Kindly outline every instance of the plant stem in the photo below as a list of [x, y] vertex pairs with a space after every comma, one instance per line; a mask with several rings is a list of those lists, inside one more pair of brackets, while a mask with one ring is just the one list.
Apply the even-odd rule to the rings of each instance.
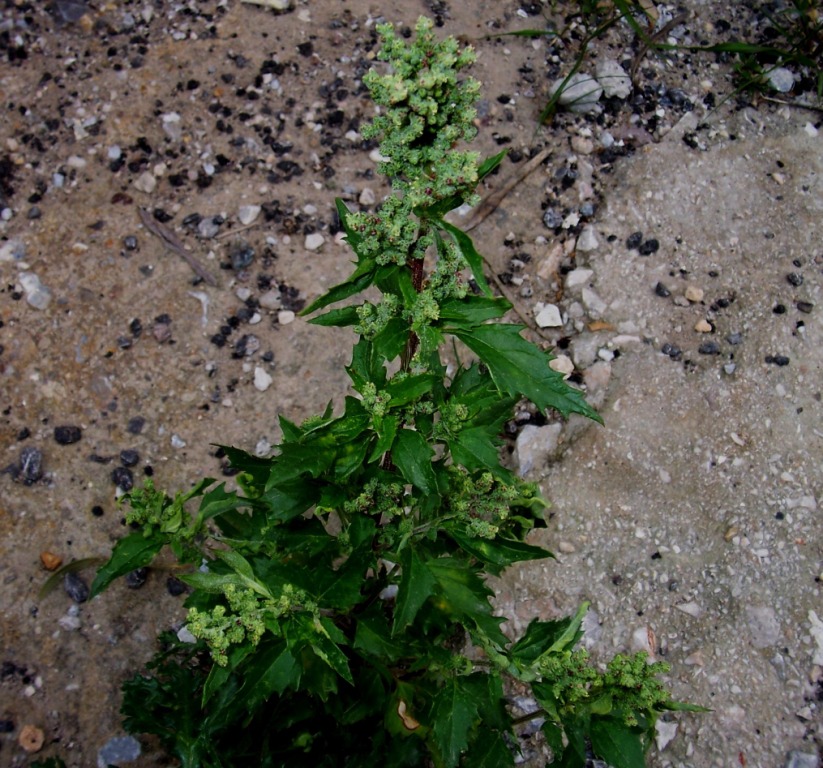
[[516, 726], [523, 723], [528, 722], [532, 720], [545, 715], [546, 714], [545, 710], [541, 708], [532, 712], [512, 720], [512, 726]]
[[[417, 335], [414, 331], [410, 331], [406, 344], [401, 357], [401, 369], [406, 372], [410, 371], [411, 361], [418, 347], [419, 339]], [[421, 292], [423, 286], [424, 272], [424, 262], [421, 257], [420, 259], [412, 259], [409, 264], [414, 289], [417, 293]]]

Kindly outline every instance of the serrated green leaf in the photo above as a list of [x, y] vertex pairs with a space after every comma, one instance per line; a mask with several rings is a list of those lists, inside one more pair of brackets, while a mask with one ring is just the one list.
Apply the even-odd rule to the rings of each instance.
[[278, 640], [261, 643], [250, 658], [250, 662], [243, 666], [244, 684], [239, 693], [244, 699], [244, 704], [251, 712], [255, 709], [273, 694], [281, 694], [288, 688], [294, 688], [298, 686], [301, 674], [300, 667], [285, 641]]
[[385, 391], [391, 398], [389, 405], [393, 407], [405, 405], [432, 391], [436, 381], [435, 375], [428, 373], [408, 376], [400, 380], [390, 380], [386, 387]]
[[308, 321], [310, 324], [328, 327], [345, 327], [355, 325], [359, 320], [356, 306], [351, 306], [342, 308], [334, 309], [322, 315], [312, 318]]
[[499, 573], [504, 569], [515, 563], [549, 558], [553, 557], [552, 553], [545, 549], [516, 540], [499, 537], [494, 539], [472, 538], [459, 532], [449, 531], [449, 535], [460, 545], [462, 549], [486, 564], [490, 571], [494, 573]]
[[196, 519], [195, 528], [199, 529], [205, 522], [234, 509], [244, 505], [238, 496], [236, 492], [228, 492], [225, 487], [225, 483], [221, 483], [220, 485], [203, 495], [197, 515]]
[[594, 717], [591, 722], [589, 733], [593, 750], [596, 756], [608, 763], [611, 768], [645, 768], [645, 752], [641, 738], [641, 734], [634, 732], [620, 719], [607, 717]]
[[505, 298], [495, 298], [484, 296], [475, 296], [470, 294], [462, 299], [452, 298], [443, 301], [440, 306], [440, 320], [450, 326], [465, 326], [472, 328], [489, 320], [503, 317], [512, 307], [511, 303]]
[[325, 307], [333, 303], [339, 302], [363, 291], [373, 283], [377, 266], [374, 258], [367, 258], [360, 261], [356, 269], [347, 280], [333, 287], [327, 292], [319, 297], [306, 308], [299, 313], [302, 317]]
[[469, 235], [457, 227], [443, 220], [439, 220], [437, 225], [449, 233], [458, 248], [468, 264], [476, 281], [478, 286], [486, 296], [491, 297], [491, 292], [483, 272], [483, 258], [476, 250], [472, 240]]
[[242, 576], [233, 573], [202, 572], [199, 571], [181, 575], [177, 578], [198, 590], [208, 593], [215, 594], [221, 594], [227, 586], [232, 585], [242, 589], [247, 587], [246, 582]]
[[392, 639], [391, 631], [387, 620], [379, 611], [371, 610], [368, 614], [358, 619], [353, 646], [355, 650], [361, 651], [368, 656], [380, 658], [393, 663], [402, 656], [404, 652], [403, 646]]
[[541, 728], [544, 737], [555, 758], [559, 756], [563, 750], [563, 729], [558, 725], [550, 720], [545, 720]]
[[433, 450], [424, 437], [419, 432], [408, 429], [399, 429], [392, 450], [392, 460], [407, 482], [411, 483], [426, 494], [437, 494], [437, 480], [431, 462]]
[[412, 623], [419, 610], [428, 598], [432, 595], [437, 582], [425, 563], [411, 547], [407, 547], [401, 554], [401, 579], [399, 586], [392, 630], [392, 637], [397, 636], [399, 632]]
[[390, 414], [375, 422], [374, 428], [378, 435], [378, 439], [369, 457], [370, 463], [375, 461], [388, 451], [390, 451], [398, 429], [399, 424], [399, 420], [397, 416]]
[[492, 377], [499, 388], [508, 394], [525, 396], [541, 409], [548, 408], [557, 409], [564, 417], [575, 412], [602, 423], [602, 419], [586, 402], [582, 393], [569, 386], [563, 379], [563, 375], [549, 367], [550, 356], [520, 336], [521, 326], [510, 324], [481, 325], [469, 331], [461, 328], [446, 329], [467, 345], [488, 367]]
[[90, 597], [92, 598], [101, 593], [115, 579], [139, 568], [149, 565], [165, 543], [163, 538], [157, 536], [145, 537], [142, 532], [136, 531], [119, 540], [115, 545], [110, 558], [97, 572], [90, 589]]
[[505, 768], [515, 765], [514, 756], [500, 732], [489, 728], [480, 728], [475, 741], [471, 743], [469, 751], [461, 763], [461, 768]]
[[460, 431], [447, 440], [454, 462], [470, 470], [485, 470], [490, 472], [499, 480], [505, 482], [511, 482], [513, 478], [512, 474], [500, 464], [499, 447], [502, 441], [489, 433], [487, 427], [470, 427]]
[[306, 478], [297, 478], [275, 483], [261, 496], [261, 501], [266, 502], [272, 512], [271, 516], [275, 521], [286, 522], [302, 514], [315, 504], [320, 494], [320, 489]]
[[320, 658], [341, 677], [353, 686], [354, 682], [347, 657], [339, 645], [345, 642], [345, 637], [329, 618], [323, 616], [313, 620], [314, 632], [310, 640], [311, 647], [315, 654]]
[[477, 703], [474, 697], [462, 687], [460, 678], [451, 678], [446, 680], [443, 686], [434, 698], [430, 716], [431, 734], [445, 765], [449, 768], [453, 768], [458, 765], [462, 752], [468, 747], [468, 736], [477, 716]]
[[489, 640], [501, 646], [507, 645], [508, 640], [499, 628], [504, 619], [494, 616], [489, 600], [493, 593], [465, 562], [451, 557], [441, 557], [428, 561], [427, 566], [437, 583], [440, 609], [451, 613], [469, 627], [475, 626], [486, 635]]
[[561, 652], [572, 649], [582, 635], [580, 628], [583, 620], [589, 608], [589, 602], [583, 602], [574, 616], [559, 620], [546, 621], [532, 620], [522, 638], [513, 645], [510, 650], [512, 657], [528, 664], [533, 662], [544, 654]]
[[390, 362], [399, 357], [405, 347], [410, 332], [408, 323], [401, 318], [396, 317], [389, 320], [384, 328], [374, 336], [372, 341], [375, 359]]

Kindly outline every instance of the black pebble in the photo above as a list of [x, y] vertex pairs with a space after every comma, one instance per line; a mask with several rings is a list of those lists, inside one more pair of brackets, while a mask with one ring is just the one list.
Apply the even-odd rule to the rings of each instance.
[[699, 346], [698, 351], [700, 354], [709, 355], [719, 355], [721, 351], [718, 343], [714, 341], [705, 342]]
[[767, 355], [765, 358], [765, 362], [769, 364], [773, 364], [782, 367], [788, 366], [790, 362], [790, 358], [784, 355]]
[[675, 360], [679, 360], [682, 356], [682, 352], [680, 348], [675, 345], [669, 343], [665, 343], [661, 348], [661, 352], [666, 355]]
[[802, 274], [798, 273], [789, 273], [786, 277], [787, 281], [793, 286], [798, 287], [803, 284], [803, 278]]
[[808, 314], [813, 310], [814, 306], [811, 302], [802, 301], [798, 301], [796, 304], [797, 309], [801, 312]]
[[645, 256], [650, 255], [658, 251], [660, 246], [659, 241], [653, 238], [644, 242], [638, 247], [638, 251], [640, 255]]
[[119, 457], [121, 462], [124, 467], [134, 467], [139, 461], [139, 454], [136, 450], [130, 449], [123, 449], [120, 453]]
[[665, 298], [669, 297], [671, 294], [670, 290], [661, 282], [658, 282], [655, 287], [655, 294], [660, 297]]
[[63, 445], [67, 445], [75, 443], [81, 439], [82, 433], [80, 427], [74, 426], [59, 426], [54, 428], [54, 438], [57, 443]]
[[20, 478], [25, 485], [31, 485], [39, 480], [42, 476], [42, 464], [43, 454], [39, 449], [32, 447], [27, 447], [22, 449], [20, 456], [19, 471], [20, 469]]
[[9, 719], [2, 719], [0, 722], [0, 733], [12, 733], [15, 729], [14, 722]]
[[127, 430], [130, 434], [137, 435], [141, 433], [145, 425], [145, 418], [138, 416], [130, 419], [127, 426]]
[[130, 589], [140, 589], [145, 583], [148, 576], [148, 568], [142, 567], [128, 573], [125, 578], [126, 586]]
[[643, 233], [639, 231], [633, 233], [627, 238], [626, 242], [626, 246], [629, 250], [633, 250], [639, 248], [643, 240]]
[[96, 517], [100, 517], [104, 515], [104, 510], [102, 506], [98, 505], [94, 505], [91, 510], [92, 515]]
[[117, 467], [112, 471], [111, 476], [112, 482], [124, 491], [130, 491], [133, 487], [134, 483], [132, 471], [125, 467]]
[[173, 576], [169, 576], [166, 582], [166, 587], [169, 594], [176, 597], [182, 595], [186, 590], [186, 584]]
[[254, 250], [244, 241], [238, 241], [232, 245], [230, 252], [230, 258], [232, 269], [239, 271], [250, 266], [254, 258]]
[[123, 238], [123, 244], [124, 248], [128, 251], [133, 251], [137, 249], [138, 245], [138, 240], [136, 236], [132, 235], [129, 235]]
[[65, 591], [74, 602], [78, 603], [82, 603], [88, 600], [90, 592], [89, 588], [85, 581], [77, 574], [69, 572], [65, 574], [63, 583]]
[[773, 310], [772, 310], [774, 314], [778, 314], [779, 315], [784, 314], [786, 313], [786, 309], [785, 305], [779, 303], [775, 305], [774, 304]]

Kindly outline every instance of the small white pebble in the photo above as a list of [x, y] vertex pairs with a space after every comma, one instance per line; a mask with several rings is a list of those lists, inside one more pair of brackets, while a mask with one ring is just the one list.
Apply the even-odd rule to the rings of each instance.
[[255, 367], [254, 378], [254, 385], [257, 390], [262, 392], [267, 390], [271, 385], [273, 381], [273, 377], [261, 367]]

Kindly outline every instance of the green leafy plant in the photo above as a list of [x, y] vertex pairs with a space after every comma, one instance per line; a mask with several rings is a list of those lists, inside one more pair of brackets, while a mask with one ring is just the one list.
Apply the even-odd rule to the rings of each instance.
[[[472, 140], [476, 82], [460, 74], [474, 56], [451, 38], [437, 42], [430, 22], [421, 18], [412, 44], [399, 39], [390, 24], [379, 27], [387, 73], [370, 72], [364, 80], [382, 111], [363, 135], [377, 138], [394, 194], [374, 213], [352, 213], [339, 201], [337, 211], [356, 259], [353, 273], [306, 309], [312, 314], [373, 287], [381, 298], [327, 310], [312, 323], [353, 327], [358, 335], [348, 370], [356, 396], [347, 396], [339, 415], [331, 408], [299, 425], [281, 417], [283, 440], [271, 458], [258, 458], [233, 448], [224, 449], [237, 471], [237, 492], [206, 478], [173, 499], [149, 484], [130, 494], [127, 520], [137, 529], [119, 541], [91, 587], [96, 596], [120, 575], [149, 564], [164, 546], [191, 569], [180, 577], [193, 589], [187, 600], [189, 643], [167, 633], [149, 669], [124, 685], [125, 728], [155, 734], [186, 768], [226, 766], [513, 766], [518, 744], [504, 692], [512, 683], [530, 687], [556, 764], [582, 767], [591, 752], [619, 768], [640, 767], [659, 713], [679, 708], [656, 678], [663, 668], [642, 656], [617, 657], [601, 672], [576, 648], [586, 607], [563, 621], [534, 621], [515, 643], [503, 632], [485, 579], [515, 563], [552, 557], [549, 552], [525, 540], [530, 530], [545, 525], [538, 488], [514, 476], [499, 460], [500, 432], [514, 405], [525, 396], [541, 408], [599, 419], [581, 395], [548, 366], [551, 356], [521, 336], [521, 326], [499, 322], [511, 305], [491, 294], [482, 272], [482, 261], [469, 236], [443, 218], [451, 210], [474, 199], [476, 184], [501, 162], [502, 154], [481, 162], [475, 153], [456, 150], [457, 142]], [[478, 360], [449, 368], [441, 356], [448, 339], [463, 344]]]

